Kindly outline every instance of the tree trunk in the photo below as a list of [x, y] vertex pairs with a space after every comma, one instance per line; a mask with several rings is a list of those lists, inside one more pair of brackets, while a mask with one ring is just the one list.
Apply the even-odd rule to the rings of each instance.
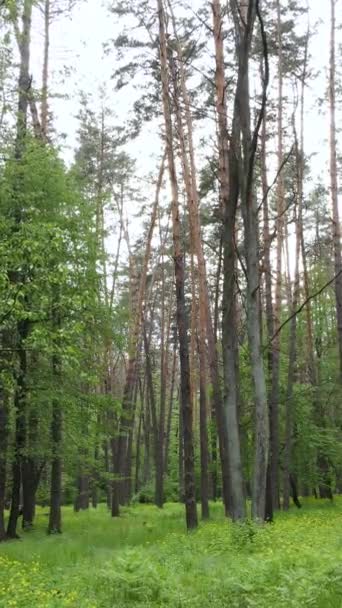
[[41, 113], [41, 121], [40, 119], [42, 133], [44, 138], [46, 139], [48, 131], [48, 86], [49, 64], [50, 31], [50, 0], [45, 0], [44, 13], [44, 55], [43, 60], [42, 83]]
[[160, 190], [161, 190], [164, 171], [165, 153], [161, 163], [157, 182], [155, 197], [147, 239], [143, 265], [140, 278], [136, 309], [134, 313], [133, 328], [130, 338], [129, 355], [126, 378], [122, 403], [122, 413], [119, 425], [119, 430], [118, 437], [112, 440], [112, 445], [116, 447], [113, 452], [113, 466], [114, 474], [112, 498], [112, 517], [119, 516], [119, 499], [124, 483], [122, 477], [124, 473], [126, 456], [127, 440], [130, 430], [133, 426], [132, 407], [133, 390], [136, 379], [136, 373], [137, 351], [139, 343], [145, 293], [146, 289], [146, 281], [148, 266], [150, 259], [153, 233], [157, 217]]
[[165, 446], [164, 461], [164, 467], [165, 473], [169, 473], [169, 454], [171, 431], [172, 415], [173, 411], [174, 397], [174, 393], [176, 377], [177, 348], [177, 335], [174, 335], [173, 339], [174, 343], [173, 354], [172, 368], [171, 375], [171, 383], [169, 399], [169, 405], [167, 417], [166, 432]]
[[[281, 22], [280, 0], [277, 0], [277, 35], [278, 57], [278, 107], [277, 111], [278, 115], [277, 120], [278, 141], [277, 162], [278, 167], [277, 194], [277, 203], [276, 210], [277, 214], [276, 225], [277, 242], [276, 249], [276, 277], [273, 331], [276, 331], [280, 325], [281, 321], [282, 295], [282, 259], [284, 224], [284, 218], [283, 214], [284, 206], [284, 181], [282, 172], [283, 154], [283, 68]], [[270, 448], [269, 461], [272, 502], [273, 509], [279, 509], [279, 409], [280, 355], [280, 333], [274, 339], [272, 345], [272, 362], [271, 389], [269, 402], [270, 414]]]
[[24, 344], [28, 334], [28, 324], [25, 320], [18, 323], [18, 343], [21, 347], [18, 349], [19, 365], [19, 369], [15, 391], [14, 401], [16, 416], [14, 457], [12, 469], [12, 487], [11, 506], [7, 529], [7, 536], [10, 538], [18, 538], [17, 531], [17, 522], [20, 512], [20, 496], [22, 477], [22, 457], [25, 446], [26, 432], [26, 421], [25, 417], [26, 407], [26, 398], [27, 388], [26, 384], [27, 378], [27, 356]]
[[76, 481], [77, 494], [75, 500], [74, 508], [75, 512], [79, 512], [81, 510], [89, 510], [89, 483], [90, 479], [88, 474], [80, 471]]
[[[228, 138], [225, 71], [224, 62], [223, 31], [222, 10], [220, 0], [213, 0], [213, 16], [216, 70], [215, 74], [216, 104], [218, 127], [220, 206], [224, 213], [223, 241], [223, 249], [224, 253], [223, 266], [224, 279], [223, 296], [222, 340], [223, 354], [224, 390], [224, 409], [222, 413], [216, 411], [218, 430], [222, 427], [225, 435], [220, 440], [221, 461], [223, 460], [229, 472], [231, 497], [230, 514], [234, 520], [244, 519], [246, 514], [242, 472], [241, 449], [237, 405], [236, 367], [237, 355], [237, 345], [235, 299], [235, 220], [238, 197], [238, 169], [236, 153], [233, 142], [228, 151]], [[233, 122], [232, 139], [237, 135], [235, 119], [235, 128]]]
[[206, 381], [207, 373], [205, 352], [199, 347], [199, 357], [200, 389], [200, 451], [201, 473], [201, 511], [202, 519], [204, 520], [209, 518], [209, 484], [208, 469], [209, 459], [208, 440], [207, 417], [207, 392]]
[[[48, 534], [62, 533], [61, 510], [61, 498], [62, 468], [61, 453], [60, 455], [62, 436], [62, 414], [60, 405], [57, 400], [54, 400], [53, 407], [51, 429], [51, 434], [53, 454], [51, 473], [50, 509], [48, 529]], [[54, 365], [55, 365], [57, 371], [56, 360]]]
[[330, 65], [329, 88], [330, 116], [330, 180], [332, 208], [334, 260], [336, 278], [335, 283], [336, 312], [338, 339], [340, 370], [340, 382], [342, 382], [342, 276], [341, 231], [338, 203], [337, 155], [336, 144], [336, 92], [335, 73], [336, 69], [335, 64], [335, 33], [336, 27], [335, 8], [336, 0], [331, 0], [331, 27], [330, 50]]
[[[26, 424], [25, 415], [26, 411], [27, 373], [27, 354], [25, 348], [25, 341], [29, 332], [29, 324], [26, 318], [17, 322], [16, 343], [19, 366], [16, 381], [14, 400], [16, 419], [14, 458], [12, 470], [12, 489], [11, 506], [7, 530], [8, 538], [17, 538], [17, 521], [19, 516], [21, 481], [21, 473], [22, 453], [25, 446], [26, 430]], [[29, 71], [30, 67], [30, 46], [31, 34], [32, 0], [24, 0], [22, 19], [22, 30], [18, 39], [20, 58], [20, 64], [18, 88], [18, 109], [16, 131], [15, 158], [18, 163], [21, 161], [25, 147], [25, 142], [27, 131], [27, 118], [29, 98], [31, 83]], [[16, 227], [20, 225], [22, 220], [21, 196], [15, 203], [14, 214]], [[19, 171], [17, 187], [18, 195], [22, 194]], [[19, 278], [17, 273], [13, 273], [12, 281], [17, 282]], [[20, 281], [24, 282], [26, 277], [20, 277]]]
[[141, 382], [139, 379], [140, 399], [140, 410], [139, 414], [137, 434], [136, 443], [135, 471], [135, 476], [134, 491], [136, 495], [140, 488], [140, 475], [141, 453], [141, 442], [142, 426], [144, 403], [144, 392], [141, 386]]
[[[111, 472], [109, 452], [108, 440], [105, 440], [103, 444], [104, 458], [105, 471], [108, 475]], [[110, 511], [111, 509], [111, 497], [112, 493], [111, 482], [108, 480], [106, 484], [106, 501], [107, 507]]]
[[[297, 319], [296, 314], [293, 314], [290, 327], [289, 346], [289, 352], [288, 375], [286, 397], [285, 432], [284, 466], [283, 479], [283, 509], [288, 511], [290, 502], [291, 474], [292, 437], [293, 433], [293, 388], [295, 379], [297, 324]], [[296, 215], [296, 236], [295, 279], [293, 292], [292, 309], [292, 314], [296, 311], [298, 306], [300, 285], [299, 276], [300, 241], [300, 224]], [[298, 192], [298, 207], [301, 207], [301, 190], [299, 187]], [[299, 162], [298, 151], [298, 146], [296, 146], [297, 156], [297, 163]]]
[[[267, 367], [269, 380], [269, 384], [271, 385], [273, 361], [273, 349], [271, 341], [274, 333], [273, 304], [272, 299], [272, 281], [271, 258], [271, 237], [269, 227], [268, 191], [267, 168], [267, 154], [266, 150], [267, 130], [267, 117], [265, 112], [262, 128], [261, 149], [261, 172], [263, 205], [263, 234], [264, 256], [263, 260], [264, 274], [264, 286], [267, 335]], [[268, 463], [266, 495], [266, 512], [265, 517], [267, 521], [273, 521], [273, 509], [272, 486], [271, 467]], [[271, 428], [271, 390], [268, 397], [270, 426]], [[272, 432], [270, 427], [270, 436]]]
[[155, 504], [160, 508], [162, 508], [164, 500], [163, 491], [163, 458], [159, 459], [160, 453], [160, 448], [159, 444], [160, 438], [157, 412], [156, 407], [155, 393], [153, 384], [152, 367], [151, 362], [149, 341], [147, 335], [146, 327], [144, 325], [144, 343], [146, 367], [146, 379], [152, 418], [152, 423], [154, 439], [155, 480]]
[[176, 299], [177, 319], [180, 359], [181, 393], [181, 403], [183, 434], [184, 462], [184, 485], [186, 518], [187, 530], [198, 527], [195, 487], [194, 454], [193, 438], [189, 356], [185, 297], [184, 286], [185, 282], [184, 273], [184, 255], [182, 249], [178, 194], [178, 187], [173, 145], [173, 131], [171, 111], [169, 99], [169, 78], [167, 58], [167, 47], [165, 27], [165, 18], [162, 0], [157, 0], [159, 23], [159, 36], [163, 108], [166, 136], [166, 144], [169, 175], [172, 194], [172, 217], [173, 229], [174, 261], [176, 285]]
[[7, 429], [8, 421], [8, 409], [6, 401], [6, 394], [4, 388], [0, 385], [0, 542], [6, 538], [6, 534], [4, 517], [6, 484], [7, 458], [8, 428]]
[[[38, 415], [35, 410], [35, 406], [31, 406], [30, 409], [27, 422], [27, 441], [26, 450], [28, 453], [22, 458], [22, 473], [23, 509], [22, 525], [23, 529], [27, 530], [32, 529], [35, 515], [36, 495], [38, 488], [42, 471], [44, 467], [38, 460], [35, 454], [37, 450], [38, 426]], [[31, 362], [31, 366], [37, 364], [36, 357]]]
[[[263, 36], [263, 48], [265, 63], [265, 76], [263, 80], [262, 103], [253, 136], [250, 127], [249, 64], [252, 38], [256, 14], [260, 18], [258, 0], [250, 0], [248, 5], [240, 5], [240, 10], [233, 1], [231, 7], [235, 22], [238, 65], [238, 73], [231, 140], [230, 161], [233, 165], [236, 182], [230, 179], [231, 192], [233, 185], [240, 187], [241, 204], [244, 227], [244, 237], [247, 283], [247, 327], [251, 366], [254, 389], [255, 411], [255, 453], [252, 498], [252, 514], [255, 519], [261, 521], [265, 519], [265, 503], [269, 442], [269, 421], [265, 378], [261, 344], [260, 283], [258, 236], [258, 208], [254, 190], [254, 172], [255, 156], [259, 132], [264, 116], [268, 78], [267, 50], [265, 40]], [[242, 17], [243, 7], [246, 11], [247, 22]], [[232, 200], [236, 205], [239, 191]]]
[[[52, 455], [51, 478], [50, 501], [50, 509], [48, 527], [48, 534], [60, 534], [62, 530], [61, 501], [62, 499], [62, 457], [61, 453], [62, 447], [62, 426], [63, 420], [60, 400], [57, 396], [53, 399], [52, 406], [51, 437]], [[57, 286], [56, 292], [53, 294], [52, 315], [54, 330], [57, 334], [54, 345], [54, 352], [52, 356], [52, 370], [54, 381], [54, 390], [58, 391], [60, 386], [62, 370], [62, 365], [60, 353], [60, 337], [58, 334], [61, 329], [61, 322], [60, 299]]]
[[23, 502], [22, 511], [23, 515], [22, 520], [22, 525], [23, 529], [27, 530], [32, 529], [35, 515], [36, 499], [36, 493], [38, 488], [40, 475], [37, 464], [33, 458], [29, 457], [24, 457], [22, 464], [22, 480]]

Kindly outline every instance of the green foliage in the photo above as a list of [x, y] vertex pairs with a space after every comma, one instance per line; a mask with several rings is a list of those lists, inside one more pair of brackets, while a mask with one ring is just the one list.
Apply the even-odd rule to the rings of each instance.
[[238, 608], [279, 608], [305, 606], [317, 608], [340, 608], [342, 588], [342, 538], [341, 533], [342, 499], [338, 497], [333, 504], [322, 501], [305, 501], [302, 511], [294, 510], [287, 514], [278, 514], [274, 523], [259, 527], [250, 522], [236, 525], [223, 518], [221, 504], [210, 505], [213, 518], [208, 524], [202, 524], [196, 533], [188, 534], [184, 531], [183, 506], [168, 503], [162, 511], [153, 506], [135, 506], [125, 510], [120, 520], [109, 520], [105, 507], [75, 515], [69, 508], [64, 508], [65, 535], [52, 539], [44, 535], [44, 512], [39, 510], [37, 530], [34, 535], [27, 535], [21, 543], [7, 543], [0, 547], [0, 606], [50, 608], [70, 606], [76, 608], [125, 608], [208, 606]]
[[[153, 480], [151, 480], [145, 484], [133, 498], [132, 500], [133, 504], [139, 503], [146, 504], [153, 504], [155, 497], [155, 484]], [[175, 480], [169, 477], [164, 480], [164, 497], [166, 502], [178, 502], [179, 498], [179, 487], [178, 480]]]
[[[34, 439], [26, 442], [22, 455], [33, 457], [37, 463], [49, 461], [51, 454], [50, 430], [52, 403], [57, 400], [63, 415], [65, 431], [61, 447], [66, 472], [74, 476], [80, 454], [87, 452], [86, 465], [91, 470], [93, 455], [103, 429], [99, 427], [99, 415], [116, 412], [119, 406], [117, 400], [95, 393], [103, 363], [100, 356], [105, 340], [122, 350], [125, 344], [124, 326], [126, 321], [125, 310], [114, 309], [111, 315], [99, 296], [98, 248], [95, 226], [96, 205], [82, 193], [82, 184], [76, 171], [67, 171], [56, 150], [28, 136], [22, 158], [18, 161], [11, 154], [0, 172], [0, 301], [2, 338], [8, 348], [2, 358], [1, 379], [12, 393], [15, 386], [18, 363], [16, 352], [17, 326], [23, 320], [28, 326], [28, 334], [21, 346], [26, 350], [28, 369], [26, 381], [25, 409], [28, 421], [34, 419], [35, 431], [30, 434]], [[52, 358], [58, 356], [62, 372], [56, 381], [52, 367]], [[10, 438], [14, 431], [15, 413], [13, 402], [10, 398]], [[60, 322], [56, 327], [54, 315], [57, 310]], [[46, 500], [47, 488], [43, 488], [41, 499]], [[9, 450], [9, 463], [12, 455]]]

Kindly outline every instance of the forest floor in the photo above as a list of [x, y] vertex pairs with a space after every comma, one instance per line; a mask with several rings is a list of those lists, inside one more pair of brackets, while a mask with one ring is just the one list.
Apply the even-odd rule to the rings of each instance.
[[23, 534], [22, 540], [0, 544], [0, 606], [8, 608], [131, 608], [135, 607], [210, 608], [299, 608], [305, 606], [317, 608], [342, 608], [342, 496], [332, 502], [307, 500], [300, 511], [293, 507], [288, 514], [278, 513], [274, 523], [258, 528], [250, 523], [234, 526], [223, 517], [221, 504], [211, 505], [212, 519], [199, 527], [195, 533], [187, 534], [184, 529], [183, 505], [167, 504], [162, 511], [153, 506], [140, 505], [125, 509], [120, 519], [112, 520], [102, 504], [98, 509], [76, 514], [68, 507], [63, 509], [64, 533], [57, 537], [48, 537], [45, 532], [47, 523], [46, 509], [38, 509], [36, 530]]

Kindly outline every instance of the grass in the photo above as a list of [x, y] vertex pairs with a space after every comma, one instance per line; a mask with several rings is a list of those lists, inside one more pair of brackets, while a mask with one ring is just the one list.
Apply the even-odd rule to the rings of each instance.
[[103, 505], [98, 510], [76, 514], [68, 507], [63, 509], [64, 533], [59, 537], [48, 537], [45, 532], [47, 521], [46, 510], [38, 510], [36, 530], [23, 534], [22, 540], [0, 545], [0, 607], [33, 608], [134, 608], [138, 607], [255, 608], [299, 608], [303, 606], [318, 608], [342, 608], [342, 497], [332, 502], [308, 500], [302, 510], [293, 509], [287, 514], [278, 514], [274, 523], [260, 528], [249, 522], [235, 526], [223, 518], [221, 504], [212, 505], [212, 519], [190, 535], [185, 532], [183, 506], [168, 503], [162, 511], [150, 506], [134, 506], [125, 510], [120, 520], [112, 520]]

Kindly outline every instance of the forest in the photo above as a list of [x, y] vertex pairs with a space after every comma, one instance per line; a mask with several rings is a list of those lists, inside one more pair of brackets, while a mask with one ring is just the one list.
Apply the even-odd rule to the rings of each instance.
[[342, 284], [341, 215], [342, 151], [339, 141], [342, 122], [342, 0], [92, 0], [0, 0], [0, 607], [37, 608], [211, 607], [216, 608], [342, 608]]

